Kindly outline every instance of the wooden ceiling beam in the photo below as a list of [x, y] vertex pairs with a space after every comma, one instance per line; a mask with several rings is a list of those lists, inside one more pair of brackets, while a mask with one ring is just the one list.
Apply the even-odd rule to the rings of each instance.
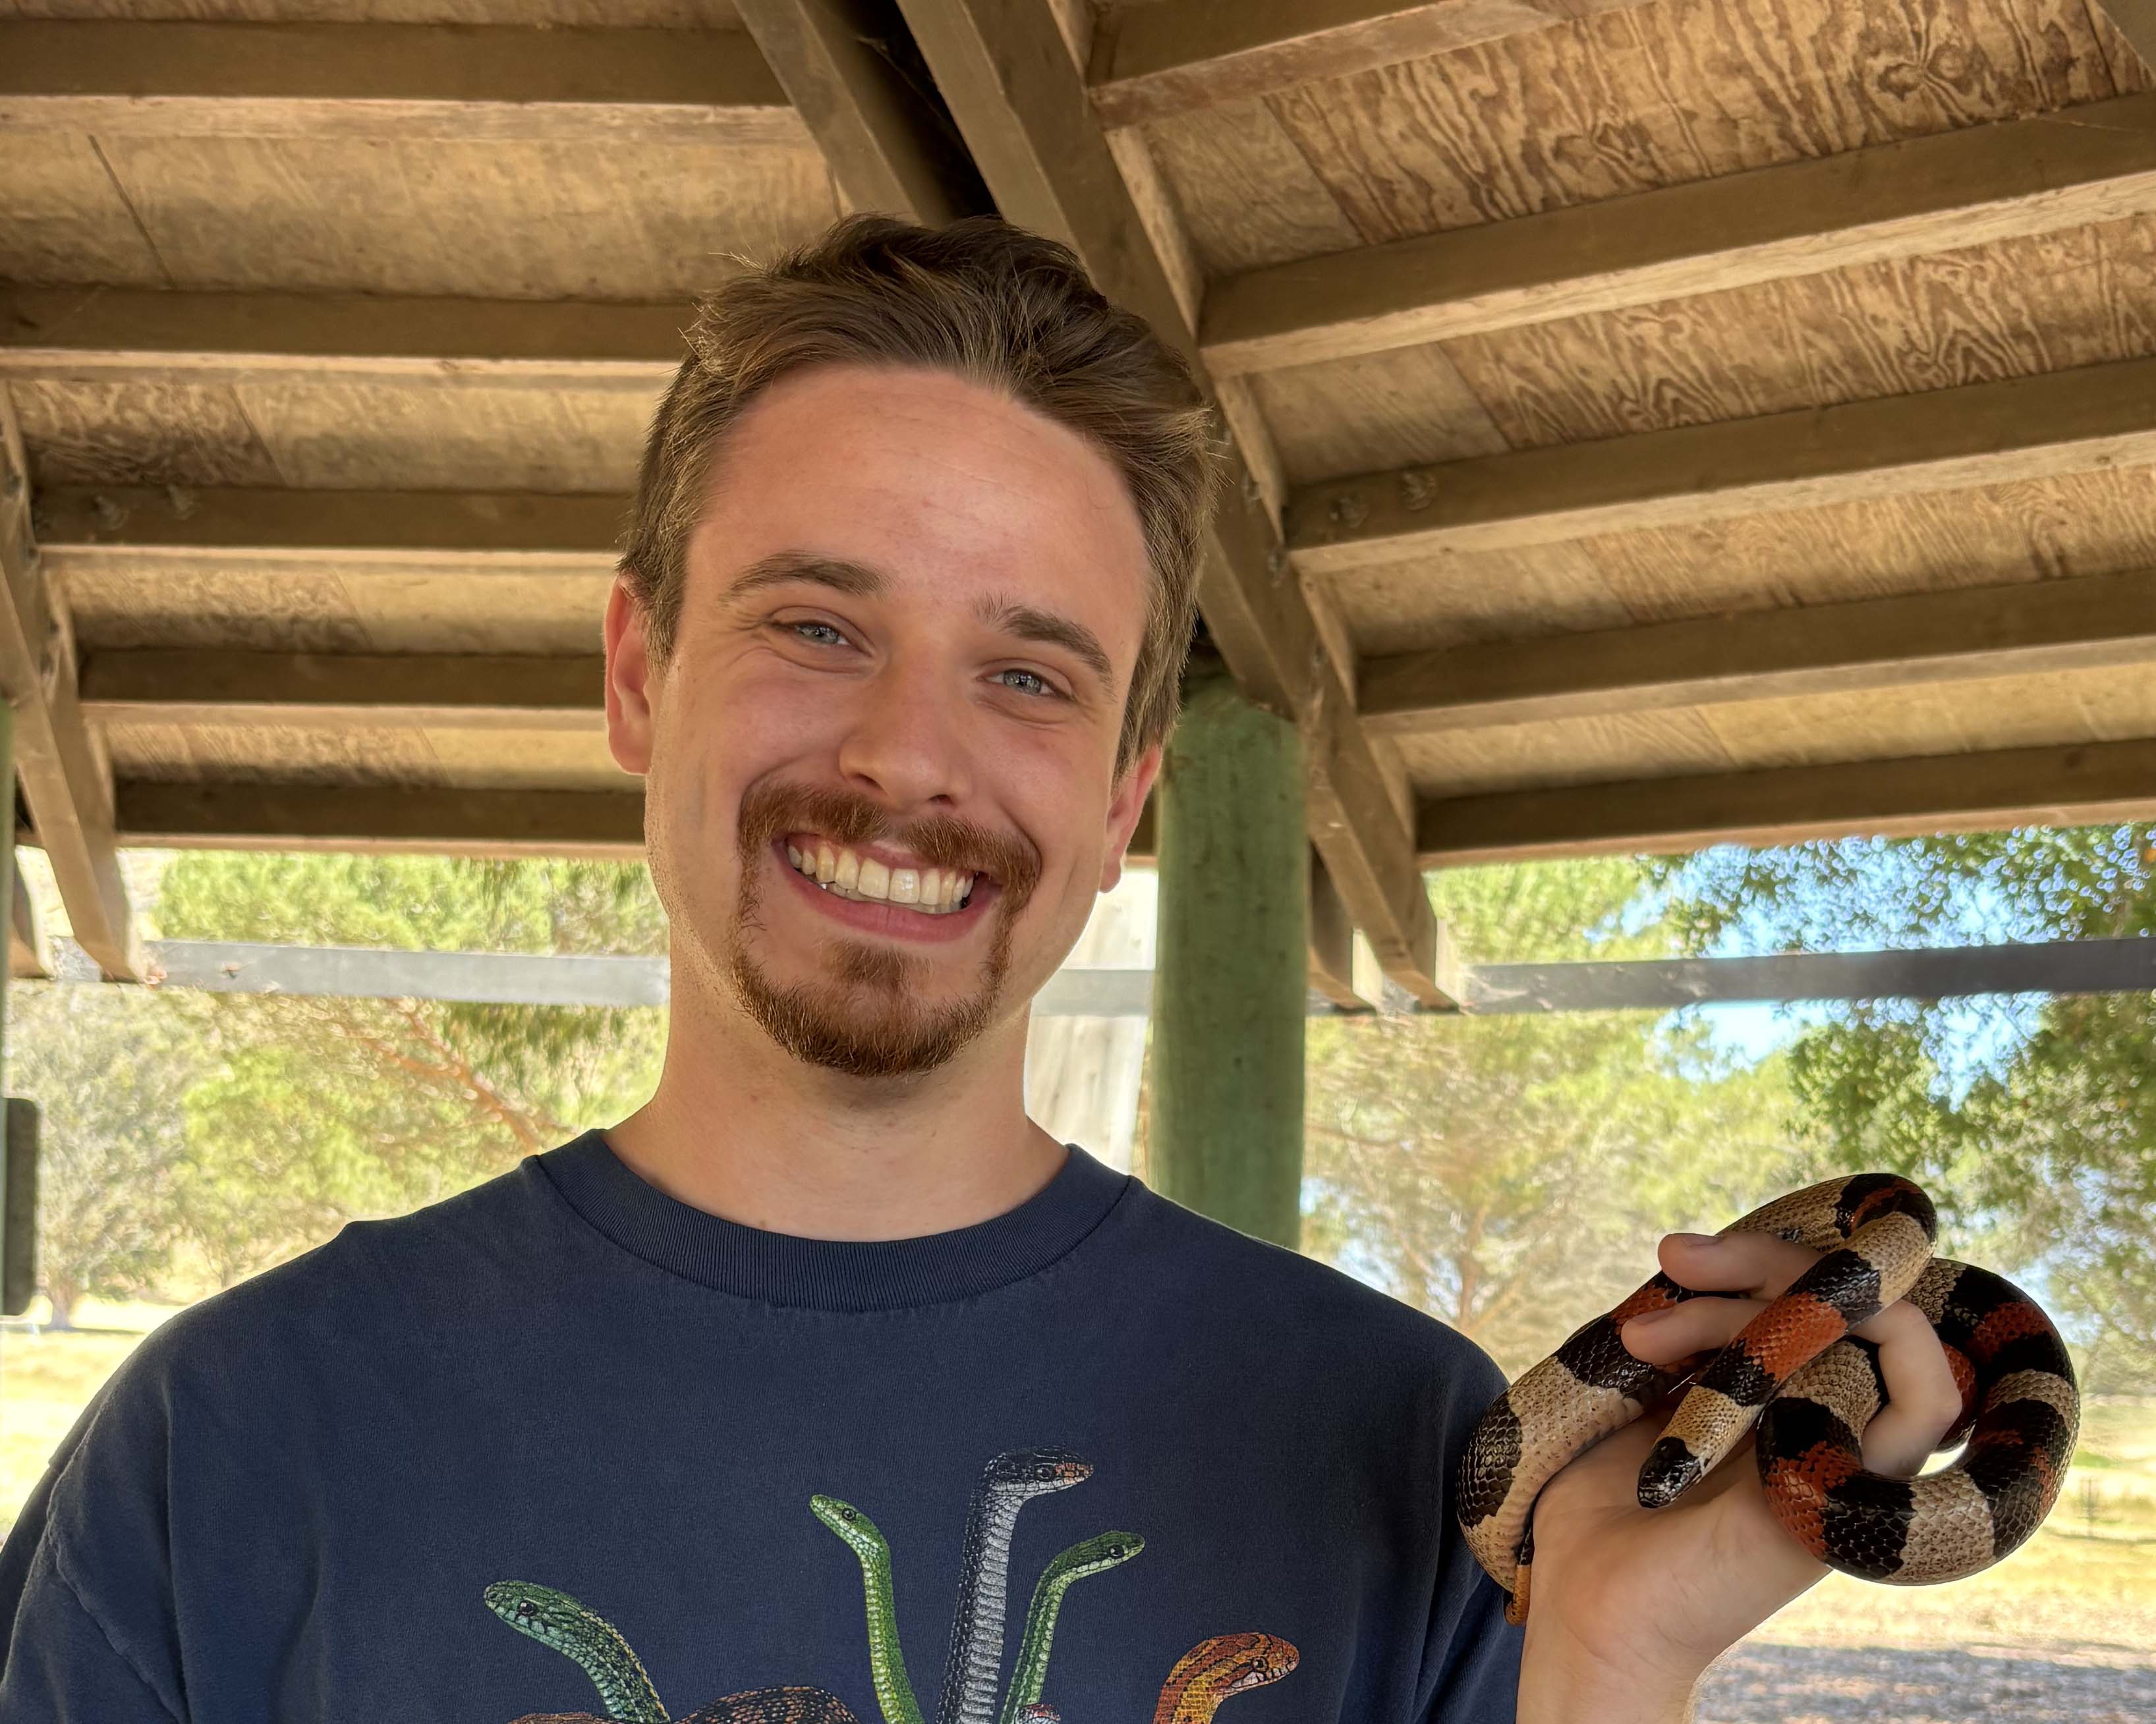
[[179, 848], [367, 850], [483, 856], [572, 856], [632, 861], [644, 857], [641, 789], [613, 791], [516, 788], [465, 789], [388, 784], [334, 785], [244, 782], [200, 783], [121, 780], [116, 793], [119, 830], [124, 844]]
[[1628, 629], [1495, 642], [1363, 659], [1358, 675], [1358, 700], [1366, 726], [1381, 734], [1420, 734], [1810, 695], [1859, 693], [1945, 682], [2156, 663], [2156, 569], [1720, 615]]
[[[1296, 721], [1303, 740], [1309, 833], [1343, 900], [1389, 976], [1426, 1004], [1457, 1003], [1449, 942], [1431, 911], [1405, 823], [1394, 804], [1381, 764], [1353, 710], [1352, 665], [1340, 662], [1321, 633], [1267, 516], [1260, 487], [1231, 434], [1224, 456], [1227, 485], [1202, 550], [1198, 599], [1215, 644], [1246, 694]], [[1194, 332], [1123, 178], [1047, 0], [901, 0], [908, 23], [1004, 216], [1072, 244], [1104, 295], [1142, 315], [1204, 374]]]
[[225, 487], [61, 486], [41, 491], [35, 504], [38, 537], [72, 559], [103, 552], [126, 554], [149, 549], [343, 560], [359, 553], [373, 560], [453, 554], [515, 558], [542, 566], [588, 566], [595, 559], [612, 560], [629, 504], [627, 498], [600, 495], [474, 492], [403, 492]]
[[1583, 10], [1608, 10], [1640, 0], [1593, 0], [1585, 7], [1560, 0], [1160, 0], [1160, 3], [1124, 6], [1106, 15], [1096, 29], [1089, 75], [1091, 99], [1103, 126], [1118, 129], [1498, 38], [1568, 23]]
[[448, 297], [182, 291], [93, 287], [44, 288], [0, 283], [0, 376], [109, 381], [223, 382], [317, 379], [329, 371], [341, 379], [416, 379], [435, 384], [459, 381], [550, 387], [627, 387], [655, 394], [670, 380], [687, 351], [682, 331], [691, 313], [689, 305], [465, 300]]
[[303, 726], [339, 730], [452, 729], [600, 732], [604, 724], [603, 656], [323, 654], [204, 649], [93, 649], [85, 655], [80, 680], [82, 706], [99, 722], [222, 727]]
[[932, 80], [913, 72], [917, 53], [891, 0], [737, 0], [744, 22], [823, 156], [850, 209], [892, 213], [933, 227], [993, 208], [953, 123], [932, 98]]
[[1680, 853], [1723, 844], [1763, 847], [1862, 835], [1901, 836], [2035, 825], [2064, 827], [2156, 818], [2156, 738], [1758, 770], [1707, 776], [1564, 785], [1424, 800], [1418, 811], [1418, 846], [1429, 866], [1522, 861], [1593, 854]]
[[1680, 528], [1724, 519], [2156, 464], [2156, 359], [2144, 359], [1585, 443], [1557, 445], [1342, 479], [1300, 489], [1289, 498], [1289, 545], [1300, 567], [1319, 573], [1447, 552], [1497, 550], [1634, 530]]
[[0, 130], [162, 135], [339, 136], [498, 141], [515, 138], [619, 144], [639, 138], [805, 146], [808, 135], [747, 32], [598, 28], [535, 28], [442, 24], [254, 23], [22, 19], [0, 22]]
[[33, 531], [28, 462], [12, 402], [0, 387], [0, 579], [7, 588], [0, 608], [0, 689], [14, 711], [14, 764], [37, 843], [45, 849], [75, 937], [112, 980], [143, 980], [140, 936], [117, 856], [110, 767], [87, 723], [78, 697], [75, 642], [65, 602], [48, 582]]
[[1976, 126], [1259, 269], [1212, 285], [1200, 330], [1208, 364], [1221, 377], [1329, 361], [2066, 229], [2156, 212], [2156, 94], [2136, 94], [2059, 111]]

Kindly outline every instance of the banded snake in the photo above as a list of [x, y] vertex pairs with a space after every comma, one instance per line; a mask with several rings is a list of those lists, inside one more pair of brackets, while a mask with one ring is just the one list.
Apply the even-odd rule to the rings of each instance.
[[[2006, 1556], [2035, 1532], [2055, 1503], [2078, 1429], [2079, 1398], [2070, 1358], [2050, 1319], [2025, 1293], [1990, 1272], [1932, 1255], [1937, 1220], [1928, 1196], [1899, 1176], [1866, 1173], [1821, 1183], [1763, 1205], [1722, 1230], [1767, 1234], [1826, 1254], [1697, 1371], [1640, 1473], [1638, 1498], [1649, 1509], [1671, 1502], [1727, 1456], [1757, 1421], [1756, 1455], [1768, 1500], [1779, 1521], [1813, 1556], [1847, 1573], [1895, 1583], [1924, 1583], [1965, 1578]], [[1458, 1518], [1473, 1554], [1509, 1593], [1508, 1619], [1524, 1621], [1528, 1603], [1533, 1503], [1544, 1485], [1580, 1453], [1642, 1414], [1648, 1402], [1682, 1379], [1632, 1356], [1620, 1333], [1630, 1319], [1700, 1296], [1659, 1273], [1610, 1311], [1589, 1321], [1496, 1398], [1474, 1430], [1455, 1480]], [[1905, 1296], [1932, 1321], [1964, 1395], [1962, 1413], [1939, 1446], [1968, 1445], [1953, 1465], [1912, 1480], [1865, 1470], [1861, 1436], [1886, 1398], [1875, 1348], [1846, 1331]]]

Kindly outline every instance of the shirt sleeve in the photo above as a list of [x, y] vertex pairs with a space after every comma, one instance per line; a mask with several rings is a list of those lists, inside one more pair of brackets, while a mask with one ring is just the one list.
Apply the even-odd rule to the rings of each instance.
[[179, 1667], [165, 1489], [170, 1457], [170, 1379], [153, 1335], [110, 1378], [61, 1444], [0, 1552], [0, 1724], [187, 1724], [188, 1716]]
[[1438, 1415], [1445, 1433], [1442, 1462], [1445, 1511], [1419, 1691], [1425, 1697], [1415, 1724], [1514, 1724], [1524, 1630], [1505, 1621], [1506, 1594], [1475, 1558], [1452, 1513], [1453, 1481], [1473, 1429], [1487, 1407], [1505, 1388], [1504, 1376], [1486, 1354], [1467, 1343], [1468, 1366], [1447, 1373], [1450, 1387]]
[[183, 1724], [91, 1614], [61, 1568], [53, 1538], [39, 1538], [14, 1608], [3, 1670], [0, 1669], [0, 1724]]

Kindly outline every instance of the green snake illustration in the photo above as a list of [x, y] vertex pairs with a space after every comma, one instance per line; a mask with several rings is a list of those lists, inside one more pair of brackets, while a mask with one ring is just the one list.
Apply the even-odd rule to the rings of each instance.
[[608, 1717], [628, 1724], [668, 1724], [669, 1716], [640, 1661], [621, 1634], [608, 1623], [563, 1593], [530, 1583], [506, 1581], [490, 1584], [482, 1594], [487, 1607], [513, 1629], [573, 1659], [593, 1680]]
[[873, 1686], [886, 1724], [924, 1724], [906, 1672], [896, 1619], [890, 1546], [874, 1522], [860, 1510], [834, 1497], [817, 1493], [810, 1497], [810, 1510], [855, 1552], [862, 1570], [868, 1621], [868, 1634]]
[[1065, 1449], [1045, 1448], [1008, 1452], [996, 1455], [983, 1470], [971, 1501], [963, 1542], [961, 1587], [952, 1625], [937, 1714], [938, 1724], [995, 1724], [995, 1698], [1001, 1663], [1012, 1539], [1019, 1511], [1034, 1497], [1079, 1484], [1091, 1475], [1091, 1465]]
[[[613, 1626], [569, 1595], [534, 1583], [504, 1581], [487, 1587], [483, 1596], [489, 1608], [511, 1626], [573, 1659], [597, 1686], [608, 1720], [624, 1724], [666, 1724], [669, 1716], [638, 1657]], [[748, 1691], [717, 1700], [675, 1724], [859, 1724], [845, 1704], [820, 1688], [783, 1686]], [[589, 1718], [589, 1715], [547, 1715], [562, 1720]]]
[[1135, 1534], [1110, 1531], [1068, 1547], [1052, 1560], [1038, 1580], [1029, 1611], [1009, 1691], [1004, 1700], [999, 1724], [1023, 1724], [1023, 1721], [1038, 1718], [1057, 1614], [1065, 1593], [1078, 1579], [1117, 1566], [1143, 1550], [1145, 1540]]

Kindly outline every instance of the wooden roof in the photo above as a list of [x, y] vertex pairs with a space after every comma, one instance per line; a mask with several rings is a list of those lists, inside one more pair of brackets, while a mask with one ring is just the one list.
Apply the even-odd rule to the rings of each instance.
[[[2156, 813], [2156, 85], [2151, 0], [1941, 0], [1921, 18], [1883, 1], [1152, 0], [1096, 18], [1080, 0], [0, 0], [0, 375], [19, 434], [34, 546], [13, 550], [0, 675], [17, 703], [25, 798], [85, 943], [116, 974], [127, 962], [113, 843], [394, 844], [631, 853], [641, 813], [601, 734], [598, 615], [644, 422], [677, 357], [683, 304], [742, 253], [812, 233], [849, 206], [942, 217], [986, 203], [1075, 244], [1102, 284], [1204, 360], [1233, 434], [1240, 482], [1207, 550], [1206, 620], [1239, 678], [1305, 727], [1322, 927], [1358, 925], [1396, 983], [1441, 1003], [1449, 962], [1414, 870], [1445, 861]], [[1317, 977], [1348, 997], [1337, 951]]]

